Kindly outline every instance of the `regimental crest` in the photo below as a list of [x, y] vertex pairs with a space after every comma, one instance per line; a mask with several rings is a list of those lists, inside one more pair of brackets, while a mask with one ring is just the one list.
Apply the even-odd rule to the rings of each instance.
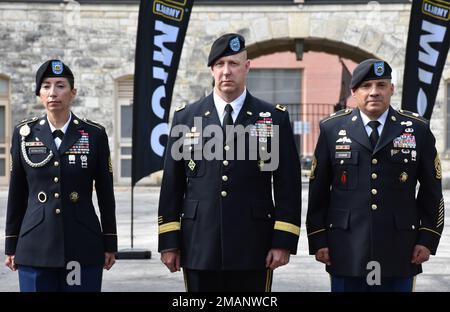
[[229, 45], [231, 50], [235, 52], [239, 51], [240, 49], [240, 44], [239, 39], [240, 38], [236, 37], [231, 40], [230, 39]]
[[54, 74], [58, 75], [62, 74], [63, 70], [63, 66], [61, 61], [52, 61], [52, 70]]
[[384, 74], [385, 70], [385, 66], [384, 62], [378, 62], [374, 64], [374, 72], [376, 76], [382, 76]]

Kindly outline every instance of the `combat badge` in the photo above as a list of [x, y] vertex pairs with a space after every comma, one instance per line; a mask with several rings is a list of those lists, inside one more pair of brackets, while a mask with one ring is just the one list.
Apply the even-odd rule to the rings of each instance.
[[437, 154], [434, 162], [436, 173], [436, 179], [442, 179], [442, 175], [441, 164], [440, 159], [438, 154]]
[[88, 168], [88, 161], [87, 163], [88, 157], [85, 155], [81, 155], [80, 157], [81, 163], [81, 167], [85, 169]]
[[110, 155], [108, 158], [108, 164], [109, 172], [112, 173], [113, 173], [113, 169], [111, 157]]
[[315, 171], [317, 167], [317, 160], [314, 155], [311, 163], [310, 180], [316, 179], [315, 178]]
[[348, 143], [352, 143], [351, 139], [349, 139], [349, 138], [345, 136], [346, 137], [339, 138], [337, 141], [336, 139], [336, 143], [340, 143], [343, 144]]

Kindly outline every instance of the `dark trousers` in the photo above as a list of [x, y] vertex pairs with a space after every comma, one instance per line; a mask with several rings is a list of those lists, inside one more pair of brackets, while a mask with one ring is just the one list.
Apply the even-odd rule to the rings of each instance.
[[103, 267], [101, 266], [93, 266], [81, 267], [79, 283], [77, 286], [78, 280], [70, 278], [74, 275], [68, 275], [72, 272], [64, 268], [43, 268], [20, 265], [18, 269], [20, 291], [23, 292], [100, 292], [101, 290]]
[[334, 292], [410, 292], [414, 291], [415, 277], [405, 278], [385, 277], [381, 279], [380, 285], [368, 285], [365, 277], [341, 277], [331, 276], [331, 291]]
[[264, 270], [242, 271], [211, 271], [197, 270], [183, 269], [186, 292], [271, 292], [273, 271], [269, 269]]

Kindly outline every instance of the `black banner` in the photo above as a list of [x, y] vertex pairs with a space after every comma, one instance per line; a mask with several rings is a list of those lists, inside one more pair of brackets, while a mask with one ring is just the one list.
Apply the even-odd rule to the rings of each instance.
[[445, 64], [450, 42], [449, 24], [450, 16], [450, 0], [414, 0], [412, 5], [405, 61], [405, 66], [403, 82], [402, 107], [404, 109], [416, 112], [430, 120], [435, 101], [443, 68]]
[[168, 121], [173, 89], [189, 18], [194, 0], [142, 0], [140, 6], [137, 36], [134, 83], [133, 122], [132, 169], [132, 187], [136, 184], [140, 179], [163, 168], [163, 159], [169, 131]]

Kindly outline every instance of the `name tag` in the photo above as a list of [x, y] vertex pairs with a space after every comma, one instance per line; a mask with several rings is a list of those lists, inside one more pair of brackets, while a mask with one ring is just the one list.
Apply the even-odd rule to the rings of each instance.
[[348, 152], [335, 152], [335, 158], [338, 159], [350, 159], [351, 157], [351, 153], [350, 151]]
[[35, 154], [47, 154], [47, 148], [45, 147], [29, 147], [28, 150], [28, 154], [32, 155]]

